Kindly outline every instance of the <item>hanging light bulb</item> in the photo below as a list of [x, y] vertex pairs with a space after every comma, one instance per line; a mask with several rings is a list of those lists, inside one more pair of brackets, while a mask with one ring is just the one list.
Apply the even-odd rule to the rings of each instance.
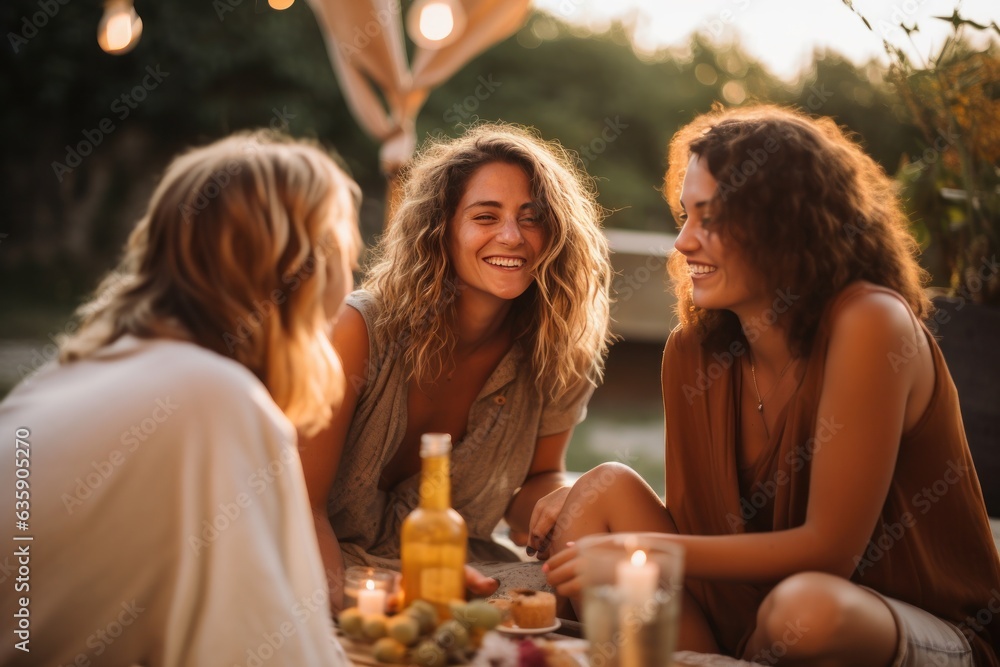
[[268, 0], [269, 6], [276, 10], [284, 10], [290, 8], [294, 4], [294, 0]]
[[407, 15], [407, 29], [411, 38], [418, 46], [428, 49], [439, 49], [453, 42], [461, 35], [466, 23], [466, 16], [462, 4], [457, 0], [418, 0], [411, 7]]
[[142, 32], [142, 22], [136, 12], [132, 0], [108, 0], [105, 4], [105, 10], [98, 27], [98, 42], [101, 48], [106, 52], [113, 55], [120, 55], [128, 52], [137, 44]]

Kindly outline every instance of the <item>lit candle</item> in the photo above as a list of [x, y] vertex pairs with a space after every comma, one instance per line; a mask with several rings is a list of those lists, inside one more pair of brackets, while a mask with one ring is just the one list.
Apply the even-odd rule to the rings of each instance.
[[358, 590], [358, 610], [363, 614], [384, 614], [385, 610], [386, 592], [387, 591], [375, 588], [375, 582], [369, 579], [366, 583], [366, 588]]
[[626, 600], [633, 603], [642, 603], [652, 598], [658, 586], [659, 574], [659, 566], [654, 562], [648, 562], [645, 552], [637, 549], [632, 555], [630, 561], [618, 563], [616, 569], [616, 583]]

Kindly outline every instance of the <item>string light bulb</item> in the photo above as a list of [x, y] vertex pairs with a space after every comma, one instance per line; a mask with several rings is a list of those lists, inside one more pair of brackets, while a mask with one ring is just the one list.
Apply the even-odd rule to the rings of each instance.
[[267, 0], [270, 7], [276, 10], [284, 10], [289, 8], [294, 4], [294, 0]]
[[98, 27], [98, 42], [101, 48], [106, 52], [113, 55], [120, 55], [128, 52], [133, 49], [138, 42], [142, 32], [142, 22], [137, 13], [131, 0], [108, 0], [105, 4], [105, 10]]
[[466, 15], [462, 4], [457, 0], [418, 0], [411, 7], [407, 15], [407, 30], [410, 37], [418, 46], [428, 49], [440, 49], [454, 42], [461, 35], [466, 23]]

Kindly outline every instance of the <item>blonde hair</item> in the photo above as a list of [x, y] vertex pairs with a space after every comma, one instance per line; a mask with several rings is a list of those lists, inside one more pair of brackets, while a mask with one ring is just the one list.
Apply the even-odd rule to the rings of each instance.
[[609, 291], [611, 274], [608, 245], [600, 225], [604, 213], [596, 201], [593, 185], [566, 150], [512, 124], [478, 124], [458, 139], [428, 141], [403, 174], [403, 193], [385, 235], [381, 238], [364, 285], [382, 305], [373, 329], [383, 349], [400, 349], [411, 379], [432, 380], [441, 370], [457, 343], [453, 322], [458, 289], [446, 246], [446, 231], [472, 174], [488, 163], [507, 163], [521, 167], [528, 177], [547, 240], [534, 268], [535, 283], [516, 300], [512, 310], [516, 337], [524, 343], [540, 393], [556, 401], [583, 380], [596, 385], [601, 378], [609, 341], [610, 302]]
[[84, 358], [128, 333], [142, 338], [175, 337], [186, 339], [242, 363], [263, 382], [275, 402], [298, 428], [311, 435], [327, 424], [343, 393], [343, 370], [329, 340], [324, 305], [328, 262], [339, 262], [335, 226], [347, 225], [355, 235], [359, 188], [320, 147], [271, 133], [261, 132], [234, 135], [177, 157], [168, 167], [149, 204], [148, 211], [130, 235], [119, 267], [103, 280], [92, 299], [78, 310], [82, 326], [61, 345], [61, 363]]

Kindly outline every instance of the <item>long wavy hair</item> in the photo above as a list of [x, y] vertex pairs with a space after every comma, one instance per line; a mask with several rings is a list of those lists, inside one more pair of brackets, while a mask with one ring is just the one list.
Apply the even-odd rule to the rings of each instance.
[[[864, 150], [829, 118], [813, 118], [793, 109], [765, 105], [731, 109], [715, 108], [679, 130], [670, 143], [664, 193], [677, 220], [683, 219], [679, 198], [690, 156], [699, 155], [719, 185], [712, 206], [713, 227], [743, 253], [750, 265], [760, 273], [769, 292], [792, 288], [800, 296], [781, 317], [794, 354], [807, 355], [825, 306], [843, 287], [859, 279], [886, 286], [901, 294], [918, 317], [927, 318], [931, 304], [922, 287], [928, 276], [917, 262], [918, 245], [910, 233], [894, 182]], [[693, 325], [708, 346], [724, 346], [744, 336], [737, 317], [728, 310], [704, 310], [693, 305], [691, 278], [683, 254], [674, 252], [668, 265], [676, 294], [678, 316], [683, 326]]]
[[271, 133], [259, 132], [234, 135], [177, 157], [168, 167], [151, 200], [147, 212], [128, 239], [120, 265], [102, 281], [93, 298], [77, 311], [82, 324], [75, 334], [62, 342], [60, 360], [65, 363], [84, 358], [128, 333], [141, 338], [170, 337], [188, 340], [244, 364], [263, 382], [275, 402], [296, 426], [309, 435], [324, 427], [343, 395], [343, 370], [328, 338], [328, 314], [323, 306], [330, 262], [340, 262], [340, 240], [357, 234], [356, 213], [361, 191], [320, 147]]
[[428, 141], [403, 174], [403, 191], [387, 231], [376, 248], [364, 286], [384, 305], [373, 329], [383, 348], [399, 351], [411, 379], [431, 381], [438, 376], [457, 343], [454, 322], [458, 286], [447, 248], [446, 231], [472, 174], [489, 163], [507, 163], [521, 167], [528, 177], [547, 241], [533, 268], [535, 283], [516, 300], [512, 312], [515, 335], [530, 353], [530, 363], [540, 391], [555, 401], [583, 379], [595, 384], [601, 379], [610, 338], [610, 269], [608, 244], [600, 225], [604, 212], [597, 203], [593, 184], [566, 150], [517, 126], [490, 123], [476, 126], [457, 139]]

